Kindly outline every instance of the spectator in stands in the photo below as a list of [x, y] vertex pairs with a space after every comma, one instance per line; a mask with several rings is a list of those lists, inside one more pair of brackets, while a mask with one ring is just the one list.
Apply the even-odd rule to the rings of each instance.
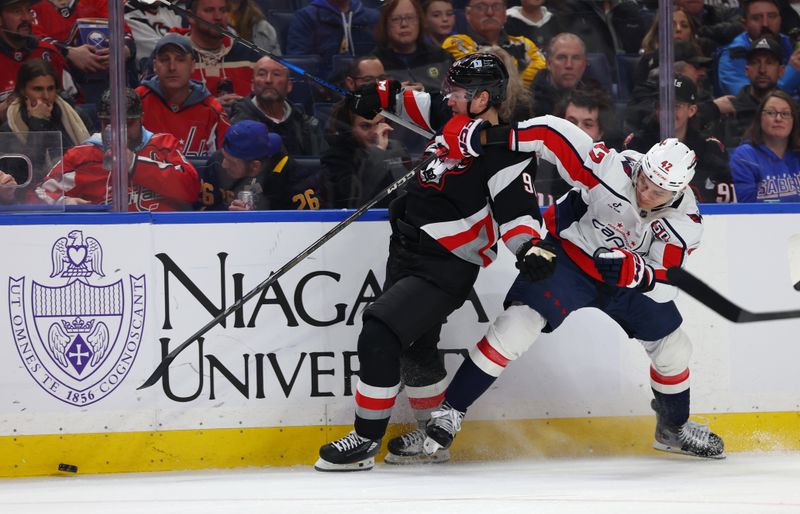
[[[693, 119], [702, 133], [721, 134], [721, 116], [734, 114], [733, 95], [723, 95], [717, 98], [713, 97], [711, 87], [707, 85], [708, 68], [713, 60], [704, 56], [696, 43], [677, 40], [674, 44], [674, 71], [691, 79], [697, 88], [696, 103], [698, 111]], [[647, 73], [646, 78], [636, 81], [632, 98], [626, 110], [626, 123], [631, 130], [641, 130], [645, 122], [652, 118], [658, 99], [658, 57], [656, 52], [647, 63], [644, 56], [640, 61], [635, 75]]]
[[[125, 160], [128, 172], [129, 200], [128, 211], [172, 211], [189, 209], [197, 200], [199, 192], [199, 182], [197, 171], [181, 154], [179, 140], [170, 134], [154, 134], [142, 126], [142, 106], [140, 96], [132, 89], [126, 89], [127, 145]], [[38, 197], [45, 201], [58, 202], [63, 195], [65, 204], [97, 204], [108, 205], [112, 203], [112, 182], [109, 170], [104, 168], [104, 146], [100, 133], [95, 133], [83, 144], [76, 146], [65, 152], [63, 161], [55, 165], [50, 174], [36, 190]], [[97, 112], [104, 128], [110, 123], [111, 113], [110, 91], [106, 90], [98, 104]]]
[[[717, 138], [703, 136], [692, 121], [697, 112], [696, 100], [697, 90], [695, 84], [686, 76], [676, 75], [673, 82], [675, 93], [674, 122], [674, 136], [695, 152], [697, 163], [695, 174], [690, 183], [698, 202], [713, 203], [729, 203], [735, 201], [727, 155], [721, 142]], [[656, 115], [644, 129], [636, 133], [629, 134], [625, 141], [626, 148], [644, 153], [661, 140], [659, 122], [660, 110], [656, 108]]]
[[603, 89], [602, 85], [586, 74], [587, 67], [586, 48], [582, 40], [577, 35], [570, 33], [561, 33], [551, 39], [547, 54], [547, 69], [540, 72], [534, 80], [532, 87], [535, 102], [534, 107], [537, 116], [553, 113], [556, 105], [567, 93], [577, 88], [592, 88]]
[[361, 0], [312, 0], [310, 4], [297, 12], [291, 21], [288, 29], [286, 55], [319, 55], [322, 60], [320, 74], [324, 77], [329, 76], [332, 67], [331, 58], [337, 54], [360, 55], [369, 51], [374, 45], [373, 31], [378, 17], [378, 10], [363, 6]]
[[354, 91], [359, 87], [368, 84], [373, 84], [381, 80], [385, 80], [387, 77], [382, 61], [372, 54], [362, 56], [358, 56], [351, 61], [345, 74], [345, 86], [348, 91]]
[[648, 28], [638, 3], [634, 0], [621, 0], [613, 2], [601, 2], [594, 0], [562, 0], [549, 5], [562, 31], [576, 34], [583, 40], [587, 48], [596, 53], [604, 53], [613, 69], [615, 65], [615, 53], [638, 54], [643, 38]]
[[774, 38], [766, 37], [754, 42], [748, 51], [746, 73], [750, 83], [739, 91], [733, 101], [735, 113], [727, 122], [725, 144], [731, 147], [737, 146], [752, 124], [759, 106], [769, 93], [776, 88], [778, 79], [783, 73], [783, 48]]
[[[400, 144], [388, 138], [392, 129], [380, 114], [370, 120], [355, 114], [348, 106], [347, 101], [341, 101], [334, 110], [325, 135], [330, 147], [321, 155], [323, 180], [325, 185], [324, 204], [325, 208], [358, 208], [376, 195], [380, 190], [407, 173], [408, 156]], [[381, 201], [376, 207], [386, 207], [394, 194]]]
[[451, 55], [440, 47], [433, 47], [426, 43], [422, 29], [423, 19], [423, 11], [417, 0], [387, 0], [382, 9], [375, 28], [375, 39], [377, 46], [373, 53], [383, 64], [386, 73], [405, 84], [420, 84], [426, 91], [438, 91], [452, 61]]
[[232, 108], [231, 122], [235, 123], [245, 120], [253, 120], [265, 124], [273, 134], [279, 134], [290, 155], [319, 155], [324, 148], [319, 121], [315, 118], [306, 114], [291, 104], [287, 99], [292, 87], [289, 71], [286, 67], [268, 57], [264, 56], [256, 62], [252, 86], [252, 94], [234, 104]]
[[[84, 113], [59, 96], [58, 77], [51, 64], [39, 58], [23, 62], [18, 73], [14, 94], [15, 98], [8, 109], [6, 122], [0, 126], [0, 132], [15, 133], [18, 144], [12, 148], [18, 152], [25, 154], [31, 161], [31, 169], [34, 175], [30, 178], [27, 164], [20, 159], [9, 159], [3, 162], [4, 170], [13, 175], [17, 184], [25, 184], [29, 179], [38, 182], [51, 167], [62, 158], [64, 150], [81, 143], [90, 136], [88, 128], [91, 123]], [[50, 144], [55, 140], [44, 134], [39, 137], [32, 137], [33, 133], [56, 132], [61, 134], [61, 145]]]
[[229, 16], [230, 23], [235, 29], [237, 34], [244, 39], [253, 43], [260, 48], [278, 56], [282, 55], [277, 31], [266, 19], [263, 12], [253, 0], [227, 0], [228, 4]]
[[789, 56], [783, 74], [778, 82], [778, 87], [791, 94], [795, 92], [800, 84], [800, 50], [794, 50], [793, 44], [787, 35], [779, 33], [781, 19], [778, 8], [777, 0], [746, 0], [744, 4], [744, 19], [745, 31], [741, 33], [726, 47], [720, 51], [718, 67], [718, 79], [721, 90], [724, 94], [735, 94], [749, 83], [745, 72], [746, 62], [746, 53], [753, 42], [765, 35], [776, 36], [784, 50], [784, 57]]
[[143, 111], [142, 122], [147, 129], [157, 133], [168, 133], [178, 138], [184, 156], [190, 158], [206, 158], [218, 150], [229, 126], [227, 117], [222, 107], [202, 83], [190, 79], [194, 69], [194, 53], [188, 37], [172, 32], [164, 36], [155, 47], [153, 65], [155, 76], [145, 81], [135, 90], [142, 97]]
[[0, 0], [0, 123], [5, 122], [7, 109], [14, 99], [13, 94], [17, 75], [23, 62], [30, 59], [40, 58], [49, 62], [53, 65], [59, 79], [59, 83], [64, 84], [66, 79], [71, 82], [67, 68], [67, 64], [61, 52], [51, 43], [32, 37], [33, 13], [31, 9], [32, 1], [28, 0]]
[[797, 105], [785, 92], [773, 89], [760, 104], [746, 141], [731, 152], [730, 163], [738, 202], [800, 202], [800, 122]]
[[[175, 32], [188, 36], [198, 57], [192, 78], [203, 83], [224, 108], [228, 108], [234, 103], [250, 93], [253, 77], [253, 64], [260, 58], [259, 54], [241, 43], [194, 19], [190, 19], [190, 29], [174, 29]], [[200, 19], [224, 29], [228, 27], [228, 8], [225, 0], [191, 0], [190, 11]]]
[[[152, 3], [145, 3], [139, 0], [130, 0], [125, 3], [125, 21], [130, 28], [135, 42], [137, 59], [141, 62], [151, 56], [157, 42], [173, 28], [186, 28], [186, 20], [174, 11], [160, 2]], [[175, 2], [181, 4], [184, 2]]]
[[[36, 2], [32, 6], [34, 16], [33, 31], [35, 35], [49, 40], [58, 46], [67, 60], [84, 102], [93, 103], [97, 101], [102, 93], [109, 85], [110, 52], [108, 44], [97, 44], [87, 41], [76, 42], [69, 40], [76, 25], [87, 19], [108, 19], [108, 2], [104, 0], [45, 0]], [[124, 36], [125, 46], [123, 50], [130, 85], [137, 84], [136, 61], [136, 47], [132, 33], [126, 24]]]
[[553, 37], [562, 32], [558, 22], [545, 5], [547, 0], [521, 0], [520, 5], [507, 8], [507, 20], [504, 28], [509, 35], [526, 37], [534, 42], [540, 48], [546, 48]]
[[81, 143], [90, 136], [88, 127], [92, 124], [84, 113], [59, 96], [59, 81], [56, 71], [49, 62], [37, 58], [26, 61], [20, 66], [14, 91], [15, 97], [8, 110], [6, 122], [0, 127], [0, 131], [17, 133], [23, 139], [28, 132], [61, 132], [62, 145], [65, 150]]
[[[658, 53], [659, 39], [659, 17], [654, 17], [651, 27], [643, 39], [640, 52], [642, 56], [639, 60], [633, 75], [633, 83], [640, 83], [649, 79], [650, 72], [658, 67], [659, 57]], [[695, 44], [697, 28], [695, 22], [682, 7], [674, 6], [673, 15], [673, 45], [676, 50], [680, 44]], [[699, 50], [698, 55], [703, 53]]]
[[425, 0], [422, 4], [424, 19], [424, 29], [426, 41], [434, 46], [441, 47], [447, 37], [452, 35], [455, 25], [456, 19], [455, 12], [452, 0]]
[[279, 135], [270, 132], [266, 125], [257, 121], [245, 120], [232, 125], [220, 151], [212, 156], [201, 174], [201, 200], [199, 208], [210, 210], [316, 210], [320, 209], [319, 190], [319, 170], [304, 176], [292, 158], [288, 155]]
[[738, 2], [736, 6], [728, 5], [712, 5], [702, 0], [674, 0], [675, 6], [685, 9], [695, 24], [697, 36], [704, 51], [709, 55], [718, 47], [729, 44], [741, 31], [742, 22]]
[[521, 78], [526, 86], [530, 85], [539, 71], [545, 68], [546, 64], [545, 60], [535, 43], [526, 37], [516, 36], [509, 36], [503, 29], [506, 19], [506, 5], [504, 0], [469, 0], [465, 11], [469, 28], [467, 33], [454, 35], [446, 39], [442, 47], [457, 59], [476, 52], [478, 47], [497, 45], [507, 51], [516, 61]]
[[[614, 123], [612, 105], [610, 96], [601, 90], [590, 90], [581, 89], [568, 92], [556, 106], [554, 115], [566, 119], [580, 128], [596, 142], [605, 141], [607, 147], [612, 147], [605, 138], [606, 134], [615, 132], [613, 128]], [[546, 207], [552, 204], [565, 193], [570, 190], [571, 186], [563, 180], [553, 164], [543, 159], [539, 159], [537, 168], [536, 185], [537, 196], [540, 207]], [[614, 141], [619, 140], [619, 135], [615, 134]]]

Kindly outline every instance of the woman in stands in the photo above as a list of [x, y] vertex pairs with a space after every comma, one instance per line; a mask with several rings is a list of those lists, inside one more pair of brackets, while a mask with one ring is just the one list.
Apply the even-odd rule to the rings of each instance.
[[[634, 83], [637, 84], [647, 81], [650, 71], [658, 67], [658, 45], [659, 35], [658, 18], [656, 15], [649, 30], [642, 41], [642, 47], [640, 51], [642, 55], [634, 73]], [[698, 44], [697, 35], [697, 24], [684, 8], [675, 5], [673, 8], [673, 37], [674, 41], [683, 41]]]
[[[380, 115], [370, 120], [357, 115], [348, 108], [346, 101], [342, 101], [333, 110], [326, 132], [326, 137], [329, 147], [321, 156], [321, 165], [325, 192], [323, 203], [325, 208], [355, 208], [359, 207], [375, 196], [379, 191], [407, 173], [408, 156], [403, 146], [396, 141], [388, 139], [392, 129]], [[394, 194], [380, 202], [377, 207], [386, 207]]]
[[375, 28], [375, 39], [377, 46], [373, 53], [381, 60], [388, 75], [401, 82], [419, 84], [428, 91], [438, 91], [452, 61], [450, 55], [442, 48], [432, 46], [425, 42], [423, 27], [424, 23], [423, 11], [417, 0], [388, 0], [382, 9]]
[[[10, 104], [7, 114], [7, 120], [0, 128], [0, 132], [10, 132], [15, 134], [22, 148], [30, 148], [38, 145], [37, 140], [29, 136], [31, 132], [61, 132], [63, 151], [81, 143], [91, 135], [87, 127], [92, 125], [85, 113], [62, 98], [59, 94], [61, 89], [56, 71], [50, 63], [41, 59], [30, 59], [21, 65], [17, 74], [16, 85], [13, 93], [16, 97]], [[43, 169], [45, 173], [53, 163], [61, 159], [61, 156], [50, 156], [54, 162], [46, 162], [48, 157], [37, 153], [37, 155], [28, 155], [33, 159], [35, 169]], [[27, 169], [15, 169], [10, 165], [6, 165], [6, 171], [12, 174], [19, 185], [27, 181]]]
[[453, 34], [456, 21], [455, 9], [451, 0], [425, 0], [422, 5], [424, 20], [424, 29], [426, 41], [430, 44], [437, 47], [441, 47], [445, 39]]
[[266, 19], [263, 13], [253, 0], [228, 0], [229, 20], [239, 36], [253, 43], [260, 48], [269, 52], [275, 55], [281, 55], [281, 51], [277, 31]]
[[800, 122], [797, 104], [784, 92], [776, 89], [769, 93], [759, 106], [756, 115], [743, 144], [733, 149], [730, 155], [730, 166], [738, 202], [800, 202]]

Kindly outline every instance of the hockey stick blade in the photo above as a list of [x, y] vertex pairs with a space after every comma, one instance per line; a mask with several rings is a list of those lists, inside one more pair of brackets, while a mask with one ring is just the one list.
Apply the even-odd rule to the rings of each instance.
[[221, 321], [239, 309], [248, 301], [276, 282], [278, 278], [302, 261], [358, 218], [362, 216], [365, 212], [393, 192], [404, 187], [406, 183], [414, 177], [419, 170], [423, 169], [436, 158], [443, 156], [447, 152], [443, 150], [438, 153], [433, 153], [424, 159], [410, 171], [385, 188], [369, 201], [318, 239], [308, 247], [277, 270], [271, 273], [267, 278], [213, 319], [163, 357], [161, 361], [152, 373], [138, 389], [139, 390], [150, 387], [159, 381], [176, 357], [191, 344], [210, 330]]
[[672, 267], [667, 269], [667, 277], [670, 283], [682, 290], [726, 319], [735, 323], [743, 323], [785, 319], [800, 318], [800, 310], [765, 312], [755, 313], [742, 308], [730, 301], [691, 273], [679, 267]]

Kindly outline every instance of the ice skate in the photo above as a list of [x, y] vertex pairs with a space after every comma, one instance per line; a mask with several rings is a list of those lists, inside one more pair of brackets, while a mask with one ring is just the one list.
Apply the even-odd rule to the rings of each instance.
[[431, 455], [426, 454], [423, 447], [426, 436], [424, 429], [417, 429], [392, 439], [388, 443], [388, 452], [384, 460], [385, 463], [398, 465], [413, 464], [442, 463], [448, 461], [450, 457], [448, 449], [444, 448], [436, 451]]
[[657, 403], [654, 399], [651, 404], [657, 415], [657, 423], [653, 448], [658, 450], [706, 458], [722, 459], [726, 457], [724, 453], [724, 443], [718, 435], [710, 431], [709, 426], [688, 419], [681, 427], [669, 426], [663, 423], [657, 407]]
[[317, 471], [364, 471], [372, 469], [375, 463], [374, 458], [381, 448], [381, 441], [364, 438], [358, 435], [355, 431], [351, 431], [347, 436], [322, 446], [319, 453], [320, 457], [314, 466]]
[[439, 408], [431, 413], [431, 419], [426, 428], [426, 437], [423, 443], [423, 449], [426, 454], [431, 455], [440, 450], [449, 448], [456, 434], [461, 428], [461, 423], [466, 413], [457, 410], [452, 407], [445, 401]]

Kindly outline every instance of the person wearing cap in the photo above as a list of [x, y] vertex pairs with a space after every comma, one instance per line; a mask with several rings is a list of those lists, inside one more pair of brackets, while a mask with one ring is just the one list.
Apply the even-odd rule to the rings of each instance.
[[749, 83], [745, 72], [747, 51], [754, 42], [765, 36], [771, 35], [777, 39], [783, 50], [783, 59], [782, 64], [786, 64], [784, 71], [778, 82], [778, 87], [791, 95], [795, 93], [800, 85], [800, 50], [795, 50], [791, 39], [786, 35], [779, 32], [781, 25], [781, 18], [779, 10], [779, 2], [775, 0], [748, 0], [743, 3], [743, 19], [745, 31], [740, 34], [727, 46], [722, 48], [718, 56], [718, 79], [719, 87], [722, 93], [734, 95], [738, 93], [740, 89]]
[[725, 144], [731, 147], [738, 145], [755, 117], [759, 105], [768, 94], [777, 87], [778, 79], [784, 74], [783, 55], [783, 50], [780, 44], [774, 38], [766, 37], [756, 40], [747, 53], [747, 64], [745, 68], [749, 84], [741, 88], [733, 101], [735, 116], [727, 120]]
[[[126, 167], [128, 174], [129, 202], [128, 210], [134, 212], [168, 211], [187, 210], [196, 202], [200, 191], [197, 171], [183, 156], [178, 139], [171, 134], [150, 132], [142, 123], [142, 105], [140, 97], [133, 89], [127, 88], [125, 92], [127, 131]], [[109, 152], [108, 143], [100, 133], [95, 133], [84, 143], [65, 152], [63, 160], [55, 165], [40, 186], [36, 188], [36, 194], [42, 201], [59, 202], [63, 198], [66, 205], [84, 204], [107, 205], [112, 204], [112, 171], [103, 165]], [[97, 112], [103, 127], [103, 134], [110, 133], [111, 105], [111, 91], [106, 89], [97, 105]]]
[[229, 126], [227, 116], [222, 107], [203, 84], [190, 78], [194, 70], [194, 53], [188, 37], [172, 32], [165, 35], [155, 46], [153, 64], [155, 76], [145, 81], [136, 90], [142, 99], [144, 113], [142, 121], [145, 127], [154, 132], [170, 133], [178, 138], [183, 155], [188, 158], [206, 158], [218, 150]]
[[[703, 136], [696, 126], [694, 119], [697, 112], [697, 88], [690, 78], [682, 75], [676, 75], [673, 82], [675, 92], [674, 137], [694, 151], [697, 158], [696, 171], [689, 185], [692, 189], [698, 202], [705, 203], [729, 203], [735, 201], [730, 170], [727, 163], [728, 159], [723, 145], [717, 138]], [[644, 152], [661, 140], [659, 122], [661, 113], [657, 111], [655, 119], [642, 130], [628, 135], [624, 144], [626, 149]]]
[[5, 122], [7, 108], [15, 98], [14, 91], [17, 74], [22, 63], [30, 59], [40, 58], [53, 66], [61, 83], [65, 84], [64, 79], [69, 76], [67, 63], [58, 48], [51, 43], [39, 39], [32, 34], [34, 19], [31, 8], [34, 1], [28, 0], [0, 0], [0, 123]]
[[287, 153], [280, 136], [270, 132], [265, 124], [250, 119], [233, 124], [229, 129], [221, 149], [212, 156], [201, 173], [201, 196], [196, 208], [202, 210], [316, 210], [320, 209], [319, 190], [319, 172], [304, 173]]

